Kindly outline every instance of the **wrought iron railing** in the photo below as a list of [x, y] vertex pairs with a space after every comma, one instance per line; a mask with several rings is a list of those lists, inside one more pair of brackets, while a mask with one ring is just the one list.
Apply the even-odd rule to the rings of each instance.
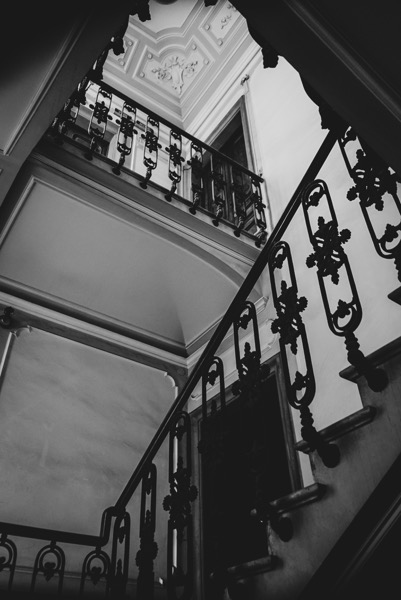
[[83, 153], [87, 160], [92, 160], [95, 154], [106, 156], [113, 161], [111, 169], [118, 177], [123, 170], [131, 171], [140, 177], [140, 185], [145, 190], [152, 181], [165, 189], [165, 198], [169, 203], [174, 198], [185, 203], [192, 214], [202, 211], [209, 215], [214, 226], [218, 227], [222, 221], [232, 227], [235, 236], [250, 234], [259, 248], [265, 243], [267, 236], [266, 207], [262, 197], [263, 179], [259, 176], [230, 158], [100, 80], [95, 78], [92, 71], [91, 78], [85, 77], [53, 122], [52, 133], [61, 144], [66, 137], [87, 145]]
[[[271, 329], [279, 334], [287, 400], [293, 409], [299, 411], [302, 437], [319, 456], [326, 467], [334, 468], [341, 459], [338, 447], [326, 441], [315, 427], [311, 408], [317, 388], [307, 328], [302, 317], [308, 307], [306, 298], [298, 295], [299, 248], [292, 248], [292, 225], [296, 217], [306, 231], [305, 244], [307, 270], [314, 268], [329, 332], [344, 339], [348, 360], [372, 390], [379, 392], [387, 386], [387, 377], [384, 371], [373, 366], [362, 352], [356, 334], [362, 319], [362, 307], [349, 258], [344, 248], [352, 233], [347, 229], [341, 229], [328, 184], [321, 177], [322, 169], [338, 140], [353, 187], [348, 195], [350, 200], [358, 197], [374, 247], [381, 257], [394, 258], [398, 268], [401, 245], [401, 210], [397, 187], [398, 178], [349, 130], [339, 138], [331, 131], [327, 136], [254, 264], [191, 373], [185, 386], [169, 410], [114, 506], [105, 511], [99, 537], [78, 535], [1, 523], [2, 571], [8, 571], [10, 588], [12, 587], [17, 555], [16, 537], [46, 539], [49, 543], [39, 551], [32, 567], [32, 590], [40, 577], [45, 582], [56, 576], [61, 591], [66, 559], [60, 543], [82, 544], [93, 547], [83, 561], [80, 593], [84, 595], [86, 582], [105, 581], [104, 593], [117, 598], [124, 596], [133, 560], [129, 560], [131, 522], [127, 511], [130, 504], [137, 510], [136, 519], [138, 540], [136, 556], [136, 600], [151, 600], [158, 589], [158, 597], [185, 600], [193, 597], [195, 563], [194, 554], [194, 508], [199, 501], [199, 491], [194, 483], [193, 468], [198, 462], [193, 455], [192, 424], [186, 408], [196, 386], [201, 388], [203, 424], [199, 443], [200, 461], [217, 471], [224, 452], [227, 381], [224, 372], [224, 362], [218, 354], [220, 346], [232, 327], [237, 379], [230, 392], [244, 404], [257, 397], [269, 376], [269, 370], [263, 365], [256, 310], [248, 298], [263, 273], [268, 267], [276, 316]], [[278, 511], [277, 504], [258, 490], [255, 494], [255, 513], [264, 529], [268, 524], [286, 542], [292, 537], [291, 520]], [[210, 574], [214, 597], [222, 597], [225, 586], [229, 585], [229, 568], [217, 535], [217, 558]], [[158, 476], [161, 468], [168, 471], [163, 484], [162, 502], [158, 490]], [[158, 582], [154, 565], [161, 553], [166, 557], [158, 566], [158, 573], [164, 570], [164, 581]], [[392, 222], [387, 224], [385, 205], [390, 199], [393, 203]], [[367, 209], [379, 211], [381, 231], [371, 225], [375, 214]], [[156, 542], [158, 522], [165, 530]], [[338, 292], [335, 305], [331, 293], [333, 286]], [[8, 319], [1, 326], [10, 327]]]

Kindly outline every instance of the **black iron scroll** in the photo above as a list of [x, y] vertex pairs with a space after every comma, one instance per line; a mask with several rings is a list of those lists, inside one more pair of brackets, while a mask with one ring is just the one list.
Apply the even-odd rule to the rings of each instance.
[[225, 211], [227, 200], [227, 194], [226, 189], [227, 183], [225, 179], [225, 171], [223, 163], [220, 157], [212, 153], [211, 158], [212, 184], [212, 196], [215, 207], [215, 216], [212, 222], [217, 228], [221, 219], [225, 215]]
[[97, 149], [101, 141], [104, 139], [107, 128], [108, 121], [112, 119], [111, 115], [109, 114], [112, 98], [112, 94], [99, 87], [97, 94], [95, 104], [89, 104], [92, 111], [91, 119], [88, 128], [88, 132], [91, 136], [90, 149], [85, 153], [85, 157], [89, 160], [93, 160], [93, 154]]
[[195, 485], [191, 484], [192, 469], [191, 464], [191, 422], [188, 413], [184, 412], [178, 413], [170, 431], [169, 446], [169, 476], [170, 494], [163, 499], [163, 509], [169, 512], [167, 550], [167, 591], [169, 600], [189, 600], [192, 594], [193, 576], [193, 524], [191, 510], [191, 503], [198, 497], [198, 491]]
[[191, 140], [190, 153], [190, 160], [187, 161], [191, 168], [191, 178], [192, 200], [192, 205], [189, 209], [190, 214], [196, 214], [196, 210], [202, 203], [204, 199], [203, 169], [203, 151], [201, 146], [192, 141]]
[[117, 136], [117, 149], [120, 154], [120, 158], [118, 163], [112, 170], [116, 175], [120, 175], [121, 171], [121, 168], [124, 164], [127, 156], [131, 155], [133, 144], [133, 136], [139, 132], [135, 129], [136, 117], [136, 108], [125, 102], [121, 113], [121, 117], [116, 121], [119, 126], [119, 130]]
[[251, 198], [253, 207], [254, 221], [256, 225], [257, 229], [256, 234], [256, 240], [255, 245], [259, 248], [266, 242], [267, 236], [267, 226], [265, 212], [266, 205], [262, 202], [262, 198], [260, 182], [256, 179], [252, 177], [251, 179], [252, 189], [252, 193]]
[[[252, 302], [246, 301], [243, 306], [238, 318], [233, 321], [235, 353], [236, 364], [239, 380], [233, 384], [232, 389], [235, 396], [245, 391], [250, 389], [261, 382], [268, 377], [270, 371], [267, 365], [261, 365], [261, 353], [259, 333], [255, 306]], [[252, 323], [253, 339], [253, 351], [250, 341], [245, 342], [243, 354], [240, 347], [239, 330], [242, 329], [246, 330], [250, 322]]]
[[[288, 402], [294, 409], [299, 410], [301, 419], [301, 436], [310, 446], [311, 450], [316, 450], [326, 467], [335, 467], [340, 461], [340, 452], [336, 445], [327, 443], [319, 434], [315, 428], [310, 406], [315, 396], [316, 387], [310, 351], [305, 327], [301, 315], [307, 305], [306, 297], [298, 297], [298, 288], [290, 248], [287, 242], [281, 241], [274, 245], [269, 255], [269, 268], [273, 299], [277, 317], [273, 322], [271, 328], [272, 332], [281, 334], [279, 340], [284, 372]], [[298, 345], [300, 341], [306, 370], [302, 373], [297, 369], [292, 375], [288, 358], [288, 349], [295, 356], [299, 351]], [[276, 282], [276, 275], [279, 270], [282, 277], [279, 292]]]
[[[361, 147], [356, 152], [356, 161], [352, 167], [347, 152], [347, 145], [358, 139], [356, 133], [350, 128], [339, 141], [340, 148], [349, 174], [355, 185], [347, 192], [347, 198], [352, 201], [358, 198], [361, 210], [376, 251], [382, 258], [394, 259], [399, 281], [401, 280], [401, 202], [397, 192], [397, 183], [401, 183], [400, 177], [389, 169], [379, 156], [361, 140], [359, 140]], [[374, 221], [375, 214], [372, 209], [382, 212], [385, 206], [385, 200], [387, 209], [391, 202], [400, 219], [397, 224], [387, 223], [382, 232], [378, 233]]]
[[129, 514], [126, 512], [117, 516], [114, 524], [111, 557], [110, 582], [109, 588], [113, 599], [124, 598], [128, 579], [130, 540], [131, 521]]
[[157, 473], [156, 466], [152, 463], [142, 480], [140, 520], [140, 547], [136, 555], [136, 564], [138, 567], [137, 592], [136, 600], [153, 600], [154, 596], [154, 560], [158, 553], [158, 547], [154, 539], [156, 524], [156, 495]]
[[[302, 198], [302, 202], [307, 230], [314, 251], [307, 259], [306, 263], [309, 268], [316, 266], [319, 285], [328, 324], [333, 334], [344, 338], [349, 362], [354, 366], [359, 374], [364, 376], [370, 388], [374, 391], [380, 392], [386, 387], [388, 380], [385, 372], [373, 366], [360, 349], [359, 343], [354, 333], [362, 319], [362, 308], [348, 258], [342, 246], [350, 239], [351, 234], [348, 229], [338, 230], [338, 224], [332, 201], [326, 183], [321, 180], [316, 180], [305, 188]], [[338, 285], [340, 278], [340, 273], [344, 275], [343, 280], [348, 283], [349, 295], [349, 300], [339, 299], [336, 309], [331, 308], [326, 281], [330, 280], [332, 285]], [[310, 216], [311, 210], [319, 207], [321, 200], [325, 201], [331, 219], [327, 221], [320, 215], [314, 228]]]
[[57, 591], [58, 595], [62, 595], [62, 591], [65, 568], [65, 555], [63, 550], [55, 542], [51, 542], [50, 544], [43, 547], [38, 553], [35, 560], [31, 584], [31, 594], [35, 593], [35, 589], [37, 581], [38, 574], [42, 574], [46, 582], [48, 582], [56, 576], [58, 578]]
[[86, 555], [83, 563], [80, 586], [80, 596], [84, 596], [85, 594], [86, 583], [89, 579], [93, 586], [97, 586], [100, 581], [106, 582], [105, 595], [107, 598], [109, 590], [110, 560], [109, 555], [98, 547], [97, 547]]
[[7, 538], [7, 534], [2, 534], [0, 538], [0, 572], [8, 570], [8, 583], [7, 588], [9, 592], [11, 591], [13, 582], [14, 575], [16, 564], [17, 554], [17, 550], [16, 546], [13, 541]]
[[182, 173], [182, 164], [184, 161], [182, 154], [182, 135], [172, 129], [170, 129], [170, 135], [169, 146], [164, 149], [169, 153], [168, 174], [169, 178], [172, 182], [172, 186], [168, 193], [165, 195], [166, 201], [171, 201], [173, 195], [176, 191], [178, 183], [181, 181]]
[[158, 161], [158, 151], [161, 147], [158, 141], [159, 139], [159, 121], [148, 115], [145, 133], [140, 136], [145, 140], [144, 145], [144, 149], [143, 162], [147, 170], [146, 175], [142, 182], [140, 184], [143, 189], [147, 189], [147, 184], [151, 177], [153, 170], [157, 167]]

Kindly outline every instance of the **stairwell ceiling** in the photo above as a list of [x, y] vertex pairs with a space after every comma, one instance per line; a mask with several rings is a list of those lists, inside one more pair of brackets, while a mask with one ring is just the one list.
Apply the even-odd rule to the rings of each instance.
[[124, 39], [125, 53], [117, 56], [111, 52], [105, 66], [104, 79], [133, 99], [184, 128], [190, 127], [193, 118], [205, 103], [205, 97], [210, 97], [216, 90], [241, 54], [241, 42], [249, 38], [246, 21], [234, 6], [228, 1], [219, 1], [215, 6], [205, 7], [204, 0], [177, 0], [172, 4], [166, 5], [150, 0], [151, 21], [141, 22], [136, 15], [131, 17]]

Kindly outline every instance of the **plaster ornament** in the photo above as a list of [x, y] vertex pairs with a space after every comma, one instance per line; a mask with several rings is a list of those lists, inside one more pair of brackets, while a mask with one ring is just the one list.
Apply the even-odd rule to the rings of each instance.
[[177, 91], [179, 95], [182, 93], [182, 89], [184, 85], [184, 77], [190, 77], [194, 75], [198, 61], [190, 61], [186, 62], [184, 58], [181, 58], [177, 55], [172, 55], [164, 61], [163, 66], [152, 69], [152, 71], [158, 77], [156, 78], [162, 81], [171, 81], [172, 88]]

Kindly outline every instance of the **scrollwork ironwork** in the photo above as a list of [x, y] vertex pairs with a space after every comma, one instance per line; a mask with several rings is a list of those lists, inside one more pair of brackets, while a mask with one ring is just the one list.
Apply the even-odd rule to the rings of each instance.
[[265, 211], [266, 206], [262, 200], [261, 187], [259, 181], [254, 178], [251, 178], [252, 190], [251, 198], [253, 209], [254, 219], [256, 226], [257, 230], [255, 235], [256, 237], [255, 245], [259, 248], [266, 242], [267, 236], [267, 227]]
[[164, 149], [169, 153], [168, 176], [172, 182], [172, 186], [168, 193], [165, 195], [166, 201], [171, 201], [173, 195], [176, 191], [178, 183], [181, 181], [182, 171], [182, 164], [184, 161], [182, 154], [182, 135], [172, 129], [170, 129], [170, 145]]
[[[304, 188], [302, 202], [306, 225], [313, 252], [307, 259], [306, 263], [308, 267], [317, 266], [317, 275], [327, 321], [330, 329], [335, 335], [344, 337], [349, 361], [356, 369], [360, 375], [364, 376], [370, 388], [374, 391], [382, 391], [386, 386], [388, 381], [384, 370], [374, 367], [361, 351], [354, 332], [362, 321], [362, 308], [349, 261], [343, 247], [344, 243], [350, 239], [350, 234], [348, 230], [339, 231], [337, 219], [327, 185], [321, 180], [316, 180]], [[326, 282], [329, 277], [333, 285], [338, 285], [341, 272], [343, 276], [343, 282], [348, 284], [349, 300], [339, 299], [335, 310], [331, 305]], [[313, 229], [310, 213], [312, 208], [319, 208], [320, 203], [323, 198], [331, 218], [327, 223], [322, 216], [318, 216], [317, 223], [318, 227]]]
[[152, 175], [153, 171], [157, 166], [158, 162], [158, 151], [162, 145], [158, 142], [159, 138], [159, 121], [148, 115], [145, 133], [140, 136], [145, 140], [144, 149], [143, 162], [147, 170], [145, 178], [140, 182], [140, 186], [145, 190]]
[[10, 592], [12, 588], [16, 564], [17, 554], [17, 548], [14, 542], [9, 539], [6, 534], [2, 534], [0, 538], [0, 552], [4, 551], [5, 555], [0, 555], [0, 572], [8, 570], [9, 574], [8, 577], [8, 581], [7, 590]]
[[192, 202], [192, 206], [188, 209], [191, 214], [195, 215], [198, 206], [202, 204], [204, 196], [203, 169], [203, 154], [202, 147], [191, 140], [190, 153], [190, 160], [187, 161], [191, 168], [191, 176]]
[[[359, 139], [353, 129], [349, 128], [339, 140], [340, 149], [348, 172], [354, 184], [347, 193], [347, 198], [351, 201], [358, 199], [361, 210], [370, 235], [376, 251], [381, 258], [394, 259], [399, 282], [401, 281], [401, 205], [397, 184], [401, 182], [401, 178], [387, 166], [384, 162], [363, 140]], [[386, 200], [386, 206], [391, 201], [400, 218], [398, 223], [387, 223], [379, 234], [375, 225], [375, 213], [371, 209], [382, 213]], [[353, 141], [359, 141], [360, 148], [356, 150], [356, 162], [352, 165], [347, 153], [347, 146]]]
[[108, 121], [113, 119], [109, 113], [112, 99], [112, 94], [99, 87], [96, 98], [95, 103], [88, 106], [93, 110], [88, 128], [88, 132], [91, 136], [91, 140], [89, 150], [85, 153], [85, 157], [89, 160], [93, 160], [93, 155], [100, 143], [104, 138], [107, 128]]
[[111, 562], [109, 582], [109, 586], [112, 598], [124, 598], [128, 579], [130, 540], [131, 520], [128, 512], [124, 512], [116, 517], [113, 530], [113, 535], [111, 557]]
[[[238, 380], [232, 386], [233, 395], [239, 395], [246, 391], [248, 392], [263, 381], [269, 376], [270, 371], [267, 365], [261, 365], [261, 353], [259, 333], [255, 305], [251, 302], [246, 300], [238, 317], [233, 323], [236, 365], [238, 374]], [[253, 350], [249, 341], [245, 341], [243, 354], [240, 349], [239, 330], [242, 329], [247, 330], [249, 323], [252, 323], [253, 337]]]
[[[167, 558], [167, 581], [168, 599], [173, 600], [185, 600], [190, 598], [192, 587], [192, 554], [193, 530], [191, 505], [198, 495], [198, 491], [195, 485], [191, 484], [191, 423], [188, 413], [182, 411], [177, 416], [171, 427], [169, 443], [169, 474], [170, 494], [163, 499], [163, 509], [169, 512]], [[174, 555], [174, 540], [175, 534], [177, 541], [176, 557]], [[178, 585], [183, 588], [179, 595], [176, 594]], [[180, 577], [176, 579], [179, 572]]]
[[80, 596], [83, 596], [85, 592], [85, 582], [89, 579], [95, 587], [102, 580], [106, 581], [106, 594], [108, 591], [108, 585], [110, 570], [110, 559], [107, 553], [103, 551], [99, 546], [87, 554], [83, 562], [80, 586]]
[[44, 546], [38, 553], [36, 557], [32, 576], [31, 587], [32, 595], [35, 591], [38, 572], [42, 574], [46, 582], [49, 582], [54, 576], [58, 576], [58, 594], [61, 594], [65, 569], [65, 554], [61, 547], [59, 546], [53, 541], [48, 545]]
[[[272, 332], [281, 334], [279, 340], [283, 366], [288, 402], [294, 409], [299, 410], [301, 419], [301, 434], [303, 439], [309, 443], [312, 450], [316, 450], [324, 463], [328, 467], [335, 467], [341, 459], [337, 445], [326, 443], [316, 430], [310, 407], [315, 396], [316, 386], [306, 329], [300, 314], [307, 308], [307, 300], [304, 296], [299, 297], [297, 284], [290, 247], [287, 242], [282, 241], [275, 244], [269, 254], [269, 268], [273, 299], [277, 317], [272, 323], [271, 328]], [[298, 344], [300, 344], [305, 364], [305, 370], [302, 374], [298, 369], [291, 373], [287, 352], [287, 346], [294, 356], [299, 352]], [[279, 293], [276, 282], [276, 275], [279, 270], [282, 277]]]
[[112, 170], [116, 175], [120, 175], [123, 166], [127, 156], [131, 155], [133, 144], [133, 136], [139, 132], [135, 129], [136, 115], [136, 108], [130, 105], [125, 101], [123, 107], [121, 114], [121, 118], [115, 121], [119, 126], [119, 130], [117, 136], [117, 149], [120, 154], [120, 158], [118, 163]]
[[225, 172], [222, 160], [216, 155], [212, 154], [211, 157], [212, 192], [212, 196], [215, 207], [215, 216], [212, 220], [213, 225], [218, 227], [221, 219], [225, 216], [226, 200], [226, 189], [227, 183], [225, 179]]

